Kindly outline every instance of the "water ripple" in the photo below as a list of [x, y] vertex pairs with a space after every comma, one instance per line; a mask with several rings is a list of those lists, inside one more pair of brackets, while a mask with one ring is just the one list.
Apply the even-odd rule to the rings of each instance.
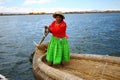
[[[35, 80], [34, 75], [33, 77], [32, 67], [29, 61], [29, 57], [33, 50], [34, 50], [35, 46], [33, 43], [33, 39], [34, 40], [37, 42], [39, 42], [43, 34], [43, 26], [48, 25], [52, 22], [53, 18], [51, 18], [51, 15], [28, 15], [24, 16], [4, 16], [0, 17], [0, 63], [0, 72], [4, 75], [10, 80]], [[70, 52], [73, 53], [93, 54], [99, 54], [106, 55], [106, 54], [114, 56], [120, 56], [120, 21], [120, 13], [114, 13], [110, 14], [65, 14], [66, 18], [65, 20], [67, 23], [67, 34], [69, 35], [69, 39], [68, 39], [70, 46]], [[45, 40], [46, 42], [50, 40], [51, 34], [49, 34]]]

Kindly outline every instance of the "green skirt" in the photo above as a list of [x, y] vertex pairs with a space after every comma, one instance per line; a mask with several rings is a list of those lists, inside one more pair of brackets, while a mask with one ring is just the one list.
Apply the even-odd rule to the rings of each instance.
[[57, 38], [53, 36], [52, 35], [50, 42], [48, 46], [47, 52], [46, 59], [48, 62], [52, 62], [54, 64], [59, 64], [63, 61], [67, 62], [68, 60], [69, 62], [70, 58], [69, 47], [68, 42], [66, 38]]

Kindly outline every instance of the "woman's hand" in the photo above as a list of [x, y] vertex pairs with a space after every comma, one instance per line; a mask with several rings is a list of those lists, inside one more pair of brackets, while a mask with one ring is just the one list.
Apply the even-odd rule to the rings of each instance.
[[47, 26], [44, 27], [47, 32], [51, 32], [49, 27]]
[[45, 29], [49, 28], [47, 27], [49, 26], [44, 26]]

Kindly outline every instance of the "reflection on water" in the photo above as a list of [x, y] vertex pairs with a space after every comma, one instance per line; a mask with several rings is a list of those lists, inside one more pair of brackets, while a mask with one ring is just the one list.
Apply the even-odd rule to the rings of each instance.
[[[39, 42], [40, 38], [42, 37], [43, 31], [43, 26], [48, 25], [52, 22], [53, 18], [52, 19], [51, 15], [28, 15], [24, 16], [0, 16], [0, 74], [2, 74], [6, 76], [9, 80], [35, 80], [32, 70], [32, 67], [30, 62], [29, 61], [29, 56], [32, 52], [34, 50], [35, 46], [33, 43], [33, 40], [37, 42]], [[120, 30], [120, 22], [119, 24], [120, 18], [120, 13], [113, 13], [105, 14], [107, 13], [104, 13], [100, 14], [67, 14], [65, 15], [66, 17], [65, 21], [67, 22], [67, 34], [68, 34], [70, 38], [67, 40], [69, 40], [70, 48], [71, 53], [75, 53], [92, 54], [98, 54], [116, 56], [120, 56]], [[49, 34], [45, 40], [45, 41], [49, 41], [51, 35]]]

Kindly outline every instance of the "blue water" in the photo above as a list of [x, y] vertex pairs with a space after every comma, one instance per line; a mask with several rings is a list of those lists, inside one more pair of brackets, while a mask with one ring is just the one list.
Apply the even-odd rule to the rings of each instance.
[[[0, 74], [2, 74], [6, 76], [9, 80], [35, 80], [32, 70], [32, 66], [30, 62], [29, 61], [29, 56], [33, 51], [35, 47], [35, 44], [34, 46], [33, 41], [35, 41], [38, 43], [41, 38], [43, 34], [43, 26], [48, 25], [54, 20], [51, 16], [52, 15], [25, 15], [21, 16], [0, 16]], [[70, 45], [70, 49], [71, 53], [92, 54], [98, 54], [105, 55], [116, 56], [120, 57], [120, 13], [99, 13], [95, 14], [65, 14], [66, 18], [65, 20], [67, 23], [67, 34], [69, 35], [69, 39], [68, 40]], [[51, 35], [49, 34], [45, 40], [45, 42], [49, 41]]]

